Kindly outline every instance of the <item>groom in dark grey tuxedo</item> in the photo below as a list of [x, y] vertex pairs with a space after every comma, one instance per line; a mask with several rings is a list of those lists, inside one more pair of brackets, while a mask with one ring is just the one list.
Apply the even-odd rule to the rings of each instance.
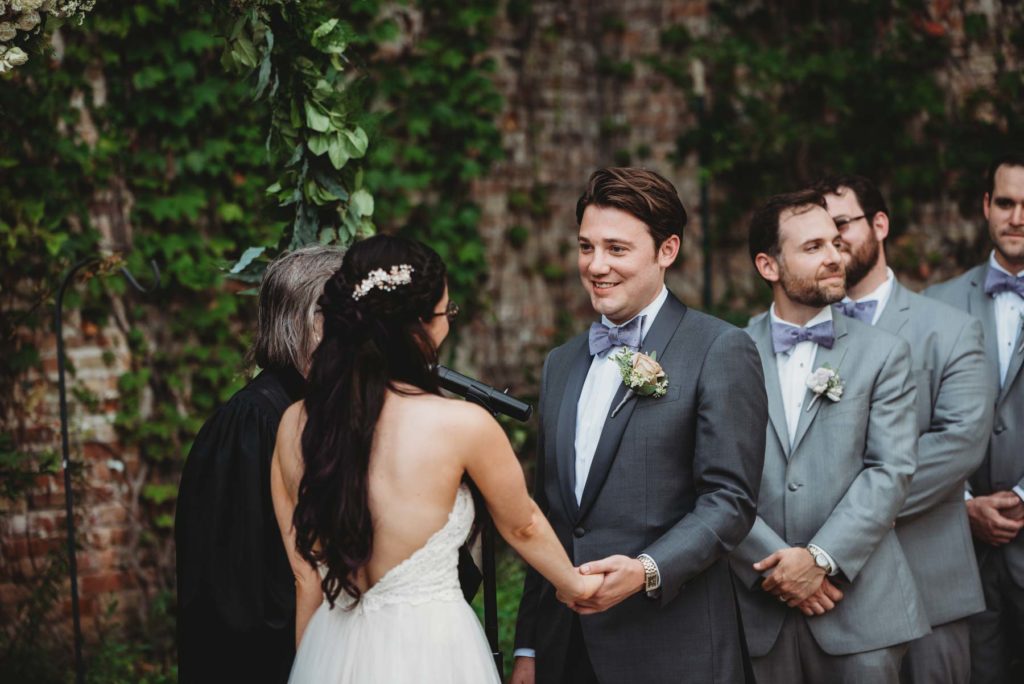
[[981, 324], [962, 311], [915, 293], [902, 286], [887, 265], [884, 242], [889, 233], [889, 211], [877, 186], [863, 176], [850, 175], [825, 179], [818, 184], [842, 239], [847, 281], [846, 298], [836, 306], [846, 315], [897, 335], [910, 342], [912, 371], [917, 391], [918, 464], [907, 498], [897, 519], [896, 532], [916, 580], [933, 632], [912, 642], [903, 662], [901, 680], [909, 684], [967, 684], [971, 676], [968, 617], [983, 610], [984, 602], [963, 498], [964, 482], [983, 460], [992, 426], [994, 392], [984, 354]]
[[759, 273], [773, 288], [772, 310], [754, 320], [748, 329], [760, 354], [767, 386], [770, 418], [758, 513], [750, 534], [732, 553], [733, 566], [743, 585], [739, 597], [755, 674], [760, 683], [811, 684], [831, 682], [895, 683], [906, 644], [928, 632], [928, 625], [908, 563], [892, 529], [915, 471], [917, 438], [914, 385], [910, 374], [910, 350], [905, 340], [841, 315], [829, 305], [845, 296], [841, 238], [818, 192], [805, 191], [772, 197], [750, 220], [750, 253]]
[[996, 391], [994, 423], [985, 460], [970, 478], [967, 509], [976, 544], [986, 609], [970, 619], [972, 671], [971, 684], [1019, 682], [1009, 671], [1011, 661], [1024, 658], [1024, 536], [1019, 532], [1024, 524], [1024, 371], [1024, 335], [1021, 330], [1024, 319], [1024, 154], [1011, 154], [995, 160], [989, 169], [983, 207], [994, 249], [988, 260], [947, 283], [931, 287], [926, 294], [962, 310], [980, 320], [984, 333], [989, 382]]
[[[754, 519], [763, 458], [767, 407], [760, 361], [748, 335], [726, 323], [687, 308], [664, 287], [665, 272], [677, 258], [686, 215], [674, 187], [659, 175], [642, 169], [614, 168], [595, 171], [577, 205], [579, 275], [601, 322], [551, 352], [544, 367], [539, 406], [539, 447], [535, 498], [580, 571], [606, 573], [603, 586], [593, 599], [568, 607], [558, 601], [553, 587], [533, 571], [528, 572], [518, 618], [513, 682], [691, 682], [732, 684], [745, 680], [744, 646], [727, 554], [747, 534]], [[616, 358], [634, 352], [633, 370], [653, 381], [635, 392], [626, 390]], [[668, 383], [652, 395], [651, 390], [660, 381]]]

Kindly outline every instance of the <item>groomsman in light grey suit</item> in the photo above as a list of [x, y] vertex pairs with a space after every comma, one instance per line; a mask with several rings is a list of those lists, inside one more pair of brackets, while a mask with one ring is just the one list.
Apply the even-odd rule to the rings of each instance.
[[985, 608], [963, 497], [964, 482], [983, 460], [992, 424], [994, 392], [984, 354], [980, 323], [965, 313], [902, 287], [887, 265], [884, 242], [889, 233], [888, 207], [876, 186], [866, 177], [851, 175], [824, 179], [815, 186], [824, 195], [831, 215], [842, 238], [847, 297], [836, 306], [845, 314], [909, 341], [917, 397], [918, 463], [906, 501], [897, 519], [896, 532], [917, 583], [933, 632], [911, 643], [902, 665], [901, 680], [909, 684], [967, 684], [970, 677], [970, 643], [967, 617]]
[[988, 260], [955, 279], [931, 288], [925, 293], [965, 311], [980, 320], [983, 327], [990, 382], [997, 391], [994, 422], [985, 459], [969, 481], [967, 510], [976, 543], [986, 610], [971, 618], [972, 683], [1020, 682], [1021, 669], [1011, 674], [1010, 663], [1016, 658], [1019, 667], [1024, 651], [1024, 535], [1019, 534], [1024, 522], [1024, 376], [1024, 335], [1020, 332], [1024, 315], [1024, 153], [999, 157], [989, 168], [983, 207], [994, 249]]
[[773, 288], [773, 306], [747, 328], [761, 355], [768, 395], [770, 416], [758, 514], [750, 534], [732, 553], [733, 566], [744, 587], [738, 592], [755, 674], [760, 684], [816, 684], [822, 682], [895, 683], [907, 643], [929, 632], [928, 622], [909, 566], [892, 527], [907, 495], [916, 464], [917, 426], [909, 347], [903, 339], [844, 316], [830, 306], [845, 296], [841, 238], [819, 192], [809, 190], [773, 197], [753, 215], [750, 227], [750, 254], [760, 274]]
[[[596, 596], [568, 608], [557, 599], [553, 587], [534, 571], [527, 574], [516, 630], [514, 683], [666, 683], [737, 684], [746, 678], [745, 653], [728, 554], [747, 534], [755, 516], [768, 414], [760, 361], [751, 339], [740, 329], [684, 306], [664, 285], [665, 273], [677, 256], [686, 215], [674, 187], [660, 175], [637, 167], [596, 170], [577, 204], [579, 274], [600, 322], [551, 352], [544, 367], [539, 404], [539, 452], [534, 496], [571, 557], [585, 571], [608, 573]], [[616, 356], [640, 352], [656, 355], [668, 384], [662, 397], [626, 390]]]

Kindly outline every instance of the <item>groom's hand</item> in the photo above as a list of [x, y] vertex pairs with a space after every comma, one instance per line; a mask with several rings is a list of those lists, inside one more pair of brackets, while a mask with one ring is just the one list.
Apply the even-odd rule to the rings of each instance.
[[580, 566], [580, 572], [585, 575], [604, 574], [604, 580], [595, 594], [588, 599], [579, 601], [568, 606], [582, 615], [601, 612], [616, 605], [644, 588], [645, 580], [645, 573], [643, 565], [639, 560], [622, 555], [615, 555], [604, 559], [590, 562]]
[[812, 617], [818, 615], [822, 615], [835, 608], [835, 606], [843, 597], [842, 591], [837, 587], [825, 576], [819, 589], [802, 603], [796, 607], [807, 616]]

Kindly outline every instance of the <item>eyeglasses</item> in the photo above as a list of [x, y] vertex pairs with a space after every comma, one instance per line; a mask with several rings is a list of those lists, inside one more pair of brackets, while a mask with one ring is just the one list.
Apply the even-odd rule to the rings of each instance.
[[450, 299], [444, 312], [436, 312], [432, 314], [432, 317], [442, 316], [442, 315], [446, 316], [449, 323], [453, 323], [460, 311], [459, 305]]
[[837, 229], [841, 230], [851, 223], [858, 220], [867, 218], [865, 214], [853, 217], [843, 217], [834, 219], [834, 223]]

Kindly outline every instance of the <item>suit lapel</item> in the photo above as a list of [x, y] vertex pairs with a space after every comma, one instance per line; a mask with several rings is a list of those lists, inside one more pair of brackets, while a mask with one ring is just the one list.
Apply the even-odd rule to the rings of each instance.
[[1024, 318], [1021, 323], [1018, 324], [1018, 328], [1014, 350], [1010, 358], [1005, 380], [1000, 391], [999, 400], [1000, 403], [1004, 400], [1021, 369], [1024, 358]]
[[778, 369], [771, 334], [770, 315], [765, 314], [761, 319], [753, 324], [749, 330], [761, 357], [767, 395], [770, 421], [773, 427], [787, 459], [790, 453], [788, 430], [784, 411], [782, 395], [778, 375]]
[[[829, 349], [819, 346], [814, 359], [812, 371], [827, 365], [839, 372], [842, 379], [841, 364], [846, 354], [848, 347], [844, 338], [847, 336], [847, 320], [841, 312], [833, 308], [833, 323], [835, 334], [835, 341], [833, 347]], [[795, 453], [801, 441], [823, 405], [830, 402], [826, 397], [815, 395], [809, 388], [805, 394], [805, 398], [791, 450], [791, 455]]]
[[906, 290], [898, 281], [894, 280], [889, 299], [876, 324], [877, 327], [897, 335], [908, 322], [910, 317], [910, 300]]
[[579, 349], [572, 355], [573, 359], [562, 398], [559, 406], [556, 436], [556, 458], [560, 489], [565, 510], [571, 517], [575, 517], [578, 511], [578, 507], [575, 496], [575, 439], [578, 403], [592, 360], [585, 338]]
[[[623, 433], [638, 402], [638, 397], [630, 398], [613, 419], [611, 415], [627, 393], [624, 385], [620, 385], [611, 404], [610, 410], [603, 427], [579, 505], [579, 519], [585, 517], [596, 498], [607, 476], [619, 446]], [[686, 311], [686, 307], [670, 293], [642, 343], [642, 351], [648, 354], [656, 350], [659, 360], [664, 357], [665, 350]]]
[[984, 293], [984, 282], [987, 276], [988, 266], [987, 263], [973, 271], [967, 296], [967, 309], [969, 313], [981, 321], [987, 357], [991, 360], [991, 365], [994, 369], [994, 380], [999, 387], [999, 367], [998, 338], [995, 318], [994, 303], [991, 297]]

